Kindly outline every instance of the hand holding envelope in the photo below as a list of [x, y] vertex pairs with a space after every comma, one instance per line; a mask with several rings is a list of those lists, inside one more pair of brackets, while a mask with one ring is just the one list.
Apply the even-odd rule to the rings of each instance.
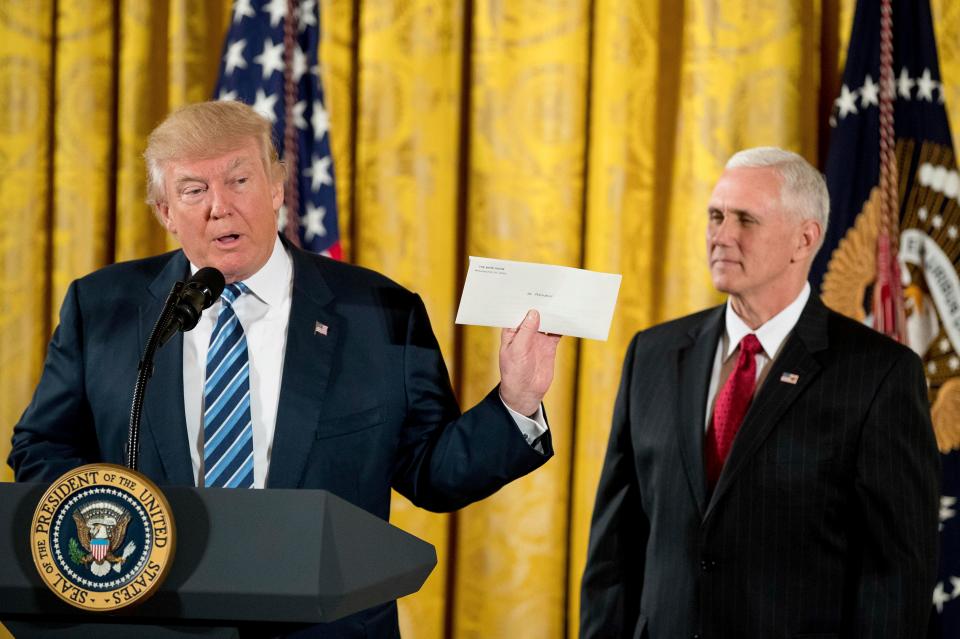
[[608, 334], [621, 277], [617, 274], [598, 273], [566, 267], [483, 258], [470, 257], [468, 272], [455, 323], [502, 327], [500, 354], [501, 398], [512, 409], [524, 415], [535, 413], [553, 378], [557, 345], [561, 334], [605, 340]]
[[531, 310], [517, 328], [502, 328], [499, 356], [499, 364], [501, 377], [500, 396], [509, 407], [521, 414], [529, 416], [536, 412], [553, 379], [556, 351], [561, 336], [537, 332], [540, 325], [540, 317], [536, 310]]

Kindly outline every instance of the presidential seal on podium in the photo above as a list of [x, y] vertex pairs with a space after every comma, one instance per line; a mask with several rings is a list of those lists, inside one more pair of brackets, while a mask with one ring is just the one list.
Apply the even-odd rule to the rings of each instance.
[[34, 563], [45, 584], [59, 597], [72, 606], [88, 611], [114, 611], [145, 600], [151, 596], [162, 583], [173, 561], [176, 537], [171, 508], [160, 490], [146, 477], [123, 466], [98, 462], [73, 469], [54, 481], [41, 498], [32, 519], [30, 543]]
[[69, 471], [54, 481], [41, 498], [31, 522], [30, 542], [33, 561], [45, 584], [59, 597], [72, 606], [88, 611], [115, 611], [148, 599], [161, 585], [173, 561], [176, 537], [172, 511], [165, 497], [153, 482], [138, 472], [140, 426], [147, 384], [153, 372], [155, 352], [178, 332], [194, 329], [202, 312], [218, 299], [226, 284], [222, 273], [210, 266], [198, 270], [188, 281], [175, 283], [151, 332], [139, 363], [131, 408], [125, 466], [106, 463], [88, 464]]

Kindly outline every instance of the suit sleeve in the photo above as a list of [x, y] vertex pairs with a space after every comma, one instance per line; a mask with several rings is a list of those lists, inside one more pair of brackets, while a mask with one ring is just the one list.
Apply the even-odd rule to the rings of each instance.
[[611, 432], [594, 506], [586, 564], [581, 589], [580, 639], [592, 639], [632, 636], [639, 615], [646, 545], [649, 532], [648, 520], [644, 514], [634, 463], [630, 419], [631, 387], [637, 340], [636, 336], [628, 350], [615, 407]]
[[8, 462], [14, 470], [16, 481], [51, 481], [69, 469], [99, 460], [99, 452], [91, 413], [84, 388], [82, 341], [83, 331], [77, 286], [74, 281], [69, 288], [60, 311], [60, 322], [50, 342], [40, 381], [30, 403], [13, 430], [12, 447]]
[[857, 591], [855, 636], [904, 639], [925, 636], [937, 566], [940, 460], [931, 423], [924, 376], [920, 362], [912, 353], [904, 353], [881, 383], [863, 428], [856, 467], [856, 491], [860, 529], [856, 535], [860, 553], [860, 573]]
[[461, 415], [451, 387], [441, 353], [421, 299], [416, 295], [408, 318], [404, 359], [404, 378], [407, 408], [392, 485], [416, 505], [437, 512], [455, 510], [492, 494], [511, 481], [530, 472], [545, 463], [553, 453], [549, 431], [538, 439], [542, 453], [529, 444], [499, 396], [499, 387], [495, 388], [478, 404]]

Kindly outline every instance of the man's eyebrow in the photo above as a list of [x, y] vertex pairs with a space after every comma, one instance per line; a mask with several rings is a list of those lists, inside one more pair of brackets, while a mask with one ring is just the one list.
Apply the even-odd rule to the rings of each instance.
[[188, 174], [183, 174], [176, 177], [175, 184], [179, 185], [190, 182], [205, 182], [202, 178]]
[[[749, 210], [733, 208], [727, 208], [725, 212], [728, 214], [739, 216], [744, 216], [755, 217], [753, 213]], [[722, 213], [725, 211], [720, 207], [711, 205], [707, 207], [708, 213], [712, 213], [717, 212]]]
[[231, 171], [248, 163], [248, 158], [240, 156], [242, 157], [237, 157], [227, 166], [227, 171]]
[[[187, 173], [188, 174], [182, 174], [176, 177], [175, 184], [179, 185], [190, 182], [205, 182], [204, 178]], [[228, 172], [248, 164], [248, 158], [243, 157], [239, 157], [232, 160], [225, 170]]]

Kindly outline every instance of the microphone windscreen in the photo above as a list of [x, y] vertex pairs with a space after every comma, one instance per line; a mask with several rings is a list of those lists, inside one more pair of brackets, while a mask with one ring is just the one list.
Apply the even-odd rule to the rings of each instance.
[[225, 279], [222, 273], [217, 269], [213, 267], [205, 267], [200, 269], [191, 277], [186, 286], [201, 290], [204, 295], [202, 310], [210, 307], [221, 295], [225, 286]]

